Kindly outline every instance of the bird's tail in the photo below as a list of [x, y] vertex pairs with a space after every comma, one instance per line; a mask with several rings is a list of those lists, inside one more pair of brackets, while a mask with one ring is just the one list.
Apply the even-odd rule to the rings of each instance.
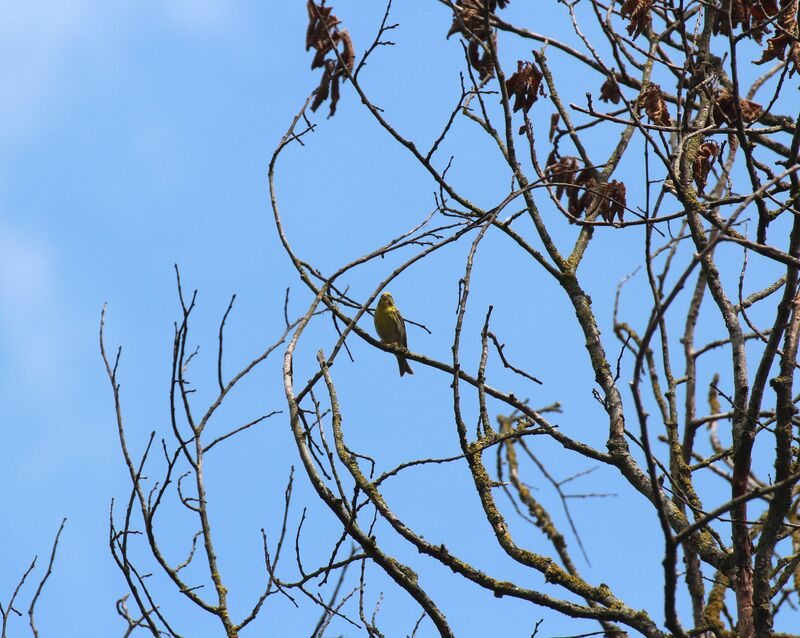
[[401, 377], [406, 373], [410, 374], [414, 374], [407, 360], [404, 356], [400, 355], [396, 355], [397, 360], [400, 374]]

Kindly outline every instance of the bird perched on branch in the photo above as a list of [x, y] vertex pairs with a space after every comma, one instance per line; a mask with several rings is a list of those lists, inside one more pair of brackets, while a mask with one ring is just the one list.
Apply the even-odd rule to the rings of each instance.
[[[384, 292], [381, 296], [374, 317], [375, 328], [380, 338], [383, 343], [398, 345], [407, 348], [407, 338], [404, 321], [390, 293]], [[400, 354], [396, 354], [401, 377], [406, 373], [414, 374], [406, 358]]]

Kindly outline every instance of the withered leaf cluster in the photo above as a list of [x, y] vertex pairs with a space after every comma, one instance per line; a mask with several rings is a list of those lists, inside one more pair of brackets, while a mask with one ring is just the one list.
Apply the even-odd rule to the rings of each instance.
[[709, 173], [719, 154], [719, 145], [713, 141], [706, 141], [698, 147], [697, 153], [692, 166], [693, 174], [693, 179], [698, 190], [701, 194], [705, 187]]
[[470, 65], [477, 71], [482, 81], [493, 75], [494, 71], [491, 56], [488, 51], [490, 43], [493, 42], [494, 36], [492, 29], [488, 24], [488, 17], [498, 9], [504, 9], [511, 0], [456, 0], [454, 7], [454, 15], [451, 27], [447, 34], [447, 38], [459, 32], [468, 42], [467, 52]]
[[621, 17], [630, 19], [627, 29], [628, 34], [634, 37], [638, 37], [649, 25], [651, 21], [650, 11], [654, 0], [623, 0], [620, 11]]
[[608, 77], [601, 87], [600, 92], [600, 100], [607, 103], [610, 102], [618, 105], [622, 97], [618, 84], [612, 77]]
[[762, 64], [776, 58], [783, 60], [788, 59], [791, 63], [789, 70], [790, 76], [800, 69], [800, 32], [798, 28], [798, 20], [799, 0], [782, 0], [777, 25], [776, 34], [767, 41], [767, 48], [763, 51], [761, 59], [757, 60], [754, 64]]
[[556, 198], [560, 200], [565, 193], [568, 195], [568, 208], [570, 213], [574, 215], [573, 208], [573, 200], [575, 200], [579, 189], [575, 185], [579, 167], [577, 158], [572, 156], [567, 156], [556, 158], [554, 154], [551, 154], [545, 171], [550, 183], [554, 184], [556, 189]]
[[506, 82], [506, 90], [509, 96], [514, 96], [513, 112], [521, 110], [526, 114], [539, 96], [545, 95], [542, 85], [543, 74], [536, 66], [529, 62], [517, 61], [517, 70]]
[[[320, 4], [308, 0], [307, 5], [309, 20], [306, 36], [306, 50], [315, 49], [315, 54], [311, 65], [312, 69], [323, 67], [323, 73], [311, 107], [312, 111], [316, 111], [322, 103], [330, 97], [330, 109], [329, 116], [334, 116], [340, 95], [340, 80], [353, 70], [355, 58], [353, 43], [347, 30], [339, 28], [340, 21], [332, 12], [332, 7], [324, 6], [324, 1]], [[332, 57], [325, 57], [332, 53]], [[341, 51], [337, 48], [341, 45]]]
[[604, 184], [599, 188], [594, 200], [594, 204], [596, 211], [607, 223], [613, 223], [615, 216], [622, 222], [626, 204], [626, 188], [623, 182], [613, 180]]
[[615, 180], [600, 185], [596, 170], [589, 168], [579, 169], [578, 158], [571, 156], [558, 157], [554, 150], [548, 159], [545, 172], [550, 183], [555, 186], [556, 199], [561, 200], [565, 194], [567, 198], [567, 212], [577, 219], [587, 212], [599, 214], [606, 222], [612, 223], [616, 216], [622, 222], [626, 203], [626, 188], [623, 183]]
[[779, 11], [775, 0], [730, 0], [723, 4], [716, 12], [713, 27], [713, 33], [718, 34], [730, 35], [731, 27], [736, 28], [740, 26], [743, 32], [749, 37], [760, 43], [763, 35], [770, 31], [765, 22]]
[[652, 123], [663, 126], [668, 126], [672, 123], [659, 85], [649, 81], [643, 88], [637, 99], [636, 105], [640, 112], [642, 107]]
[[567, 209], [570, 215], [576, 218], [581, 216], [586, 208], [590, 196], [590, 192], [596, 183], [595, 173], [590, 169], [579, 170], [578, 158], [571, 156], [558, 157], [555, 149], [548, 158], [545, 173], [550, 183], [556, 187], [556, 199], [560, 200], [565, 194], [567, 198]]
[[575, 217], [579, 217], [583, 215], [593, 200], [595, 195], [594, 190], [598, 182], [595, 170], [588, 168], [584, 168], [574, 179], [573, 184], [568, 189], [568, 211]]
[[[728, 89], [722, 89], [716, 93], [713, 114], [716, 124], [731, 123], [737, 119], [734, 97]], [[740, 98], [740, 107], [744, 123], [749, 124], [756, 121], [761, 115], [763, 109], [761, 105], [746, 99]]]

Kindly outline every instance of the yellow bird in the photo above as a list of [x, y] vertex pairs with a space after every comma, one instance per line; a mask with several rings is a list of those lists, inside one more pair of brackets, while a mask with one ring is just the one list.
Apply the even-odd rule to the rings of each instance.
[[[377, 333], [383, 343], [398, 345], [407, 348], [407, 338], [404, 321], [390, 293], [384, 292], [381, 296], [374, 317], [374, 322]], [[401, 377], [406, 373], [413, 374], [406, 358], [400, 354], [396, 354]]]

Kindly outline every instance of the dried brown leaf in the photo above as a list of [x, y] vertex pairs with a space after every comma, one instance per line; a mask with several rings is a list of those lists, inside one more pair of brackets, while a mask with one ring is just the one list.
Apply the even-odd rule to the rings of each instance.
[[600, 100], [607, 103], [610, 102], [617, 105], [620, 101], [622, 96], [618, 84], [612, 77], [608, 77], [600, 88]]
[[[737, 116], [735, 106], [734, 98], [730, 91], [726, 89], [722, 89], [716, 94], [713, 114], [716, 124], [730, 123], [734, 122]], [[741, 98], [739, 99], [743, 122], [749, 124], [756, 121], [761, 115], [763, 108], [760, 104]]]
[[553, 113], [551, 117], [548, 138], [550, 142], [552, 142], [557, 131], [560, 119], [560, 115], [557, 113]]
[[316, 111], [326, 100], [330, 98], [330, 117], [335, 113], [340, 94], [340, 81], [352, 72], [355, 64], [355, 52], [351, 38], [347, 30], [339, 28], [340, 21], [332, 12], [332, 7], [316, 3], [312, 0], [308, 0], [307, 7], [309, 19], [306, 35], [306, 50], [313, 48], [315, 52], [311, 65], [311, 69], [322, 68], [323, 72], [311, 106], [312, 111]]
[[713, 33], [718, 34], [730, 35], [731, 27], [736, 28], [740, 27], [743, 32], [749, 37], [760, 43], [764, 34], [770, 31], [768, 26], [765, 22], [778, 13], [778, 7], [775, 0], [729, 0], [728, 4], [724, 3], [716, 11], [713, 26]]
[[453, 22], [447, 34], [447, 38], [454, 34], [461, 33], [466, 39], [471, 40], [475, 39], [484, 40], [486, 36], [486, 25], [483, 10], [477, 6], [473, 6], [473, 2], [457, 2], [455, 8]]
[[694, 181], [699, 193], [702, 193], [707, 182], [708, 175], [719, 154], [719, 146], [716, 142], [708, 141], [699, 146], [692, 167]]
[[580, 217], [584, 212], [594, 197], [594, 190], [597, 183], [596, 172], [590, 168], [584, 168], [578, 175], [574, 182], [575, 188], [568, 189], [569, 198], [568, 207], [568, 211], [575, 217]]
[[[330, 92], [331, 76], [329, 68], [326, 64], [320, 80], [320, 83], [314, 93], [314, 99], [311, 105], [311, 110], [315, 112], [329, 96]], [[332, 107], [335, 111], [335, 107], [333, 104]]]
[[671, 126], [671, 120], [659, 85], [651, 82], [644, 86], [637, 100], [636, 105], [639, 110], [643, 108], [652, 123], [662, 126]]
[[570, 203], [577, 194], [578, 188], [574, 186], [579, 168], [577, 157], [567, 156], [556, 159], [555, 154], [551, 152], [545, 172], [550, 183], [556, 185], [556, 198], [560, 200], [565, 193]]
[[630, 19], [627, 29], [628, 34], [635, 38], [639, 36], [651, 23], [650, 11], [654, 0], [624, 0], [620, 11], [621, 17]]
[[767, 47], [762, 53], [762, 57], [753, 63], [762, 64], [776, 58], [790, 61], [789, 74], [790, 76], [800, 69], [800, 34], [798, 30], [798, 20], [799, 0], [781, 0], [780, 14], [777, 23], [777, 34], [767, 41]]
[[487, 8], [490, 15], [498, 8], [502, 9], [506, 7], [510, 0], [488, 0], [488, 7], [486, 0], [456, 0], [454, 7], [454, 13], [453, 22], [447, 34], [448, 39], [453, 34], [460, 33], [468, 39], [475, 37], [480, 40], [486, 40], [488, 35], [486, 27], [486, 16]]
[[514, 96], [513, 112], [521, 110], [526, 114], [537, 99], [540, 95], [545, 95], [541, 82], [543, 78], [543, 74], [532, 63], [528, 62], [518, 61], [517, 66], [517, 70], [506, 82], [506, 90], [509, 97]]
[[596, 200], [597, 211], [604, 220], [608, 223], [613, 223], [615, 216], [622, 223], [623, 217], [626, 206], [626, 188], [623, 182], [612, 180], [601, 187]]
[[493, 75], [494, 71], [492, 61], [488, 51], [495, 37], [487, 22], [487, 13], [492, 14], [498, 9], [504, 9], [511, 0], [455, 0], [453, 22], [447, 34], [447, 38], [454, 34], [459, 33], [468, 41], [468, 57], [470, 65], [478, 72], [482, 81]]
[[309, 22], [306, 35], [306, 51], [313, 47], [320, 48], [327, 40], [327, 33], [332, 30], [340, 22], [336, 17], [331, 15], [332, 8], [321, 5], [316, 5], [312, 0], [308, 0], [307, 7], [309, 18]]

